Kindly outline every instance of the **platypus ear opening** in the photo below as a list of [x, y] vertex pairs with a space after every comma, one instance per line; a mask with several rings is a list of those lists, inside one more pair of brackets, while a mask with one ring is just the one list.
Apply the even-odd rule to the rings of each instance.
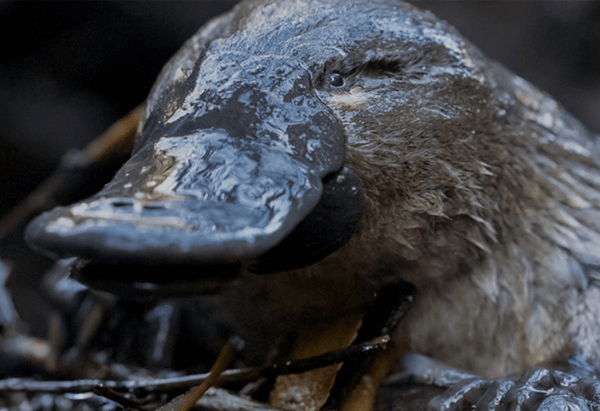
[[369, 60], [361, 66], [361, 71], [366, 74], [392, 74], [400, 72], [406, 63], [399, 59], [391, 57], [382, 57]]

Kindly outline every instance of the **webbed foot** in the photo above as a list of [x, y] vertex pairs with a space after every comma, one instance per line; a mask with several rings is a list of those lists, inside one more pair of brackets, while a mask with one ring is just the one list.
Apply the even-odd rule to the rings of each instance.
[[404, 370], [388, 379], [388, 383], [400, 382], [401, 380], [448, 388], [445, 392], [432, 398], [426, 406], [426, 411], [491, 410], [497, 411], [510, 410], [527, 411], [531, 410], [556, 411], [560, 410], [575, 411], [600, 411], [600, 382], [597, 378], [587, 376], [583, 377], [557, 370], [536, 368], [515, 376], [493, 379], [486, 379], [450, 367], [425, 357], [410, 354], [403, 362]]

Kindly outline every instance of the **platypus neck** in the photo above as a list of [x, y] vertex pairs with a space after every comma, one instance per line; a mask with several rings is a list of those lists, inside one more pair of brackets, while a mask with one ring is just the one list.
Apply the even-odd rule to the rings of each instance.
[[554, 363], [561, 358], [578, 356], [593, 367], [600, 367], [600, 350], [593, 337], [600, 313], [600, 288], [598, 284], [600, 269], [600, 182], [597, 178], [598, 167], [592, 158], [573, 153], [555, 142], [546, 142], [538, 135], [538, 143], [534, 153], [530, 144], [511, 151], [512, 163], [506, 163], [502, 180], [498, 180], [496, 205], [502, 212], [494, 222], [498, 236], [497, 242], [488, 244], [489, 251], [481, 253], [482, 259], [464, 265], [452, 276], [430, 278], [429, 286], [424, 280], [410, 322], [413, 349], [464, 369], [491, 377], [523, 370], [535, 365]]

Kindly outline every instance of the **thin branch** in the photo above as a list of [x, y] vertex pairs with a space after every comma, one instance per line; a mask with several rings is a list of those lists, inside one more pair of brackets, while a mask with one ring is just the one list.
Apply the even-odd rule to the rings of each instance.
[[220, 376], [233, 360], [237, 350], [235, 344], [230, 340], [224, 346], [210, 371], [209, 376], [201, 382], [202, 383], [183, 394], [178, 396], [167, 403], [159, 407], [156, 411], [189, 411], [206, 392], [210, 388], [218, 382]]
[[[346, 348], [334, 351], [317, 356], [293, 361], [289, 361], [283, 364], [278, 364], [260, 369], [260, 377], [269, 377], [281, 375], [301, 373], [310, 370], [344, 362], [348, 360], [374, 354], [385, 349], [390, 340], [389, 336], [385, 335], [361, 344], [353, 345]], [[226, 381], [226, 375], [221, 378]]]
[[[15, 378], [0, 380], [0, 392], [45, 392], [58, 394], [67, 393], [75, 393], [94, 392], [99, 385], [117, 391], [132, 391], [140, 389], [151, 391], [169, 391], [187, 389], [200, 384], [208, 377], [208, 373], [162, 379], [144, 380], [110, 381], [98, 379], [93, 379], [69, 381], [39, 381]], [[220, 385], [231, 382], [250, 381], [260, 377], [269, 377], [287, 374], [299, 373], [343, 362], [352, 359], [376, 353], [386, 348], [389, 341], [389, 336], [383, 336], [361, 344], [350, 346], [344, 349], [331, 352], [315, 357], [262, 367], [227, 370], [222, 373], [217, 384]]]
[[102, 384], [95, 386], [93, 391], [96, 395], [101, 396], [108, 399], [113, 401], [119, 404], [125, 408], [141, 408], [143, 404], [135, 399], [127, 397], [111, 388], [107, 387]]

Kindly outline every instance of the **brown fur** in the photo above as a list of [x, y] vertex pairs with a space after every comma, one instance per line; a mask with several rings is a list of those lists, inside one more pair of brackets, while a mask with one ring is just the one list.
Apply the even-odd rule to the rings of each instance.
[[[449, 27], [433, 22], [461, 47], [462, 61], [433, 43], [424, 55], [400, 58], [417, 63], [424, 72], [415, 76], [385, 76], [369, 70], [351, 72], [344, 90], [322, 88], [318, 93], [339, 117], [349, 137], [345, 163], [361, 176], [368, 202], [360, 231], [347, 246], [312, 267], [274, 276], [249, 279], [251, 286], [235, 291], [223, 300], [233, 311], [235, 319], [263, 341], [294, 328], [299, 321], [320, 321], [351, 310], [361, 310], [373, 300], [379, 287], [401, 278], [417, 286], [418, 300], [409, 320], [411, 349], [488, 376], [511, 373], [568, 353], [584, 355], [590, 362], [599, 366], [600, 350], [589, 337], [600, 333], [596, 280], [597, 222], [589, 225], [598, 213], [598, 169], [592, 135], [549, 97], [486, 58]], [[397, 259], [397, 271], [381, 273], [371, 269], [384, 254]], [[326, 70], [344, 72], [350, 64], [332, 63]], [[438, 66], [446, 68], [445, 74], [427, 76]], [[248, 306], [258, 309], [244, 316]]]

